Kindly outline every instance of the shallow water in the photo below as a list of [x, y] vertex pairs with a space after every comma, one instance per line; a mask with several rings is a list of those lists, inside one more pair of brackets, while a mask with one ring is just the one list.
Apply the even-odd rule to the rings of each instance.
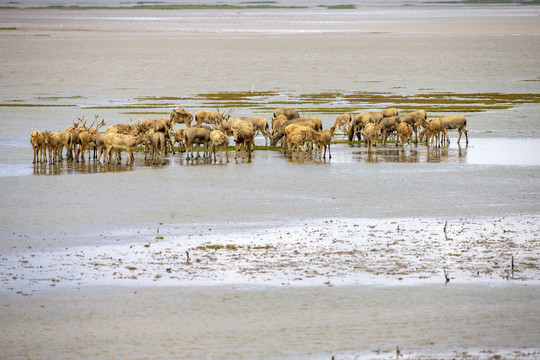
[[[442, 285], [437, 286], [387, 287], [368, 286], [346, 287], [264, 288], [224, 287], [183, 287], [159, 288], [145, 287], [93, 288], [71, 292], [59, 290], [49, 296], [36, 295], [22, 298], [11, 295], [2, 297], [2, 320], [13, 324], [8, 331], [3, 332], [3, 354], [11, 358], [23, 356], [33, 357], [88, 358], [126, 357], [133, 358], [167, 358], [181, 356], [186, 358], [239, 359], [267, 358], [272, 359], [330, 359], [333, 355], [337, 359], [395, 359], [397, 346], [404, 356], [441, 359], [474, 357], [485, 359], [500, 353], [506, 358], [536, 358], [539, 354], [530, 349], [538, 344], [539, 287], [514, 286]], [[39, 337], [32, 339], [23, 336], [30, 332], [39, 332]], [[28, 317], [26, 307], [37, 308], [36, 313]]]
[[[469, 146], [455, 144], [457, 133], [452, 132], [450, 148], [428, 149], [424, 144], [401, 150], [390, 144], [370, 156], [364, 145], [339, 144], [332, 147], [332, 160], [287, 160], [278, 151], [257, 151], [253, 160], [214, 164], [201, 160], [189, 162], [179, 155], [169, 156], [164, 167], [152, 167], [137, 153], [134, 167], [86, 164], [33, 165], [28, 135], [35, 129], [63, 130], [83, 115], [89, 120], [97, 113], [109, 124], [134, 121], [152, 109], [140, 109], [138, 114], [127, 114], [121, 106], [141, 104], [140, 97], [178, 96], [184, 99], [154, 111], [166, 116], [172, 106], [196, 111], [202, 102], [196, 94], [218, 91], [272, 91], [280, 94], [264, 107], [288, 105], [292, 95], [335, 90], [346, 93], [358, 91], [387, 92], [406, 96], [424, 92], [451, 92], [473, 94], [478, 92], [539, 93], [539, 7], [521, 6], [431, 6], [373, 7], [352, 11], [305, 10], [156, 12], [152, 11], [1, 11], [2, 27], [18, 27], [0, 32], [2, 75], [0, 85], [0, 110], [0, 205], [0, 248], [3, 256], [22, 266], [21, 253], [85, 246], [98, 247], [109, 243], [138, 244], [153, 231], [194, 237], [212, 229], [222, 236], [254, 229], [285, 228], [304, 219], [389, 218], [489, 219], [485, 223], [507, 216], [538, 215], [540, 194], [538, 103], [516, 105], [507, 109], [465, 114], [468, 120]], [[3, 288], [0, 328], [2, 353], [18, 356], [83, 357], [135, 357], [153, 348], [152, 355], [218, 358], [343, 358], [391, 358], [399, 345], [405, 354], [453, 358], [467, 352], [488, 359], [490, 352], [532, 351], [522, 358], [538, 358], [538, 287], [509, 282], [508, 286], [477, 285], [467, 286], [360, 286], [299, 288], [246, 286], [239, 289], [208, 287], [102, 287], [27, 289], [32, 297]], [[235, 116], [270, 115], [254, 104], [235, 110]], [[393, 104], [358, 105], [359, 112]], [[532, 250], [526, 260], [535, 265], [540, 255]], [[336, 116], [320, 115], [326, 128]], [[496, 229], [515, 241], [511, 231]]]

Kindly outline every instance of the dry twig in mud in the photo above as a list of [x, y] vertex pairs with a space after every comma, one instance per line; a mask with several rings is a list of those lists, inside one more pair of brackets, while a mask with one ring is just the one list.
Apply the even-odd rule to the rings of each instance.
[[514, 276], [514, 257], [512, 254], [511, 263], [511, 277], [513, 280]]
[[443, 271], [445, 278], [445, 284], [449, 282], [450, 280], [450, 279], [446, 271], [446, 269], [443, 269]]

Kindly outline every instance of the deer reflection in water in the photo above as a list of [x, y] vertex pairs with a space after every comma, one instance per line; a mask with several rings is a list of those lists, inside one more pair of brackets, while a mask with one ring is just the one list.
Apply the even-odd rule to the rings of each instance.
[[112, 165], [102, 164], [98, 162], [79, 163], [72, 161], [60, 162], [55, 164], [47, 163], [36, 163], [33, 167], [33, 174], [38, 175], [50, 175], [73, 174], [97, 173], [120, 172], [133, 170], [132, 166]]
[[381, 162], [388, 163], [415, 163], [420, 162], [419, 153], [416, 149], [408, 150], [407, 148], [406, 150], [399, 148], [379, 148], [379, 150], [375, 152], [364, 151], [353, 153], [353, 157], [357, 154], [358, 156], [355, 157], [366, 162], [373, 163], [377, 163]]
[[353, 152], [353, 159], [364, 161], [370, 163], [424, 163], [458, 162], [462, 163], [467, 161], [467, 146], [463, 147], [458, 144], [457, 148], [441, 147], [443, 148], [430, 147], [419, 145], [414, 145], [410, 148], [404, 147], [381, 147], [376, 151], [369, 153], [367, 148], [360, 146], [360, 151]]

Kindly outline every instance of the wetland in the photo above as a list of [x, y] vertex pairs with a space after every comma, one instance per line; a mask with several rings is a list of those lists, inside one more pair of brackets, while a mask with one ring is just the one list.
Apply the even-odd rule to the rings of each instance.
[[[531, 360], [540, 356], [537, 311], [540, 291], [539, 216], [540, 180], [539, 147], [539, 8], [532, 5], [404, 4], [387, 0], [387, 6], [373, 5], [339, 10], [323, 8], [150, 10], [98, 9], [9, 9], [1, 11], [2, 76], [0, 84], [0, 174], [2, 214], [0, 221], [1, 352], [10, 358], [187, 357], [197, 358], [350, 359], [388, 359], [400, 354], [413, 359], [459, 358], [464, 359], [514, 358]], [[332, 160], [288, 160], [278, 151], [257, 148], [253, 160], [214, 164], [204, 160], [187, 161], [184, 154], [167, 155], [165, 167], [152, 166], [136, 153], [134, 166], [107, 166], [93, 162], [33, 166], [29, 137], [33, 130], [63, 130], [81, 116], [105, 118], [107, 125], [169, 115], [170, 109], [235, 109], [234, 116], [269, 116], [277, 106], [296, 107], [301, 113], [321, 118], [327, 129], [338, 115], [396, 107], [402, 112], [424, 108], [430, 118], [460, 113], [468, 118], [469, 146], [455, 144], [457, 133], [450, 132], [451, 146], [439, 150], [420, 145], [398, 149], [391, 143], [369, 156], [365, 145], [343, 142], [340, 134], [332, 146]]]

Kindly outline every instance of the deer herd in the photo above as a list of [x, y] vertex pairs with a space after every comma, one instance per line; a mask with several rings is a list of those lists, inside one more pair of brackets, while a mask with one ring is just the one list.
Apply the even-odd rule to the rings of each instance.
[[[233, 137], [235, 145], [235, 157], [251, 159], [255, 136], [261, 134], [265, 139], [265, 144], [274, 147], [281, 141], [285, 156], [310, 158], [318, 155], [319, 159], [331, 157], [330, 147], [334, 133], [338, 129], [347, 135], [349, 142], [365, 140], [369, 153], [379, 146], [379, 141], [385, 146], [388, 137], [395, 134], [397, 146], [403, 148], [406, 142], [411, 146], [413, 134], [415, 143], [424, 141], [428, 146], [439, 147], [449, 144], [448, 130], [455, 129], [459, 132], [458, 144], [463, 133], [468, 143], [465, 117], [460, 115], [442, 117], [428, 121], [426, 111], [420, 110], [401, 115], [396, 108], [389, 108], [381, 111], [339, 115], [330, 129], [323, 129], [321, 119], [313, 117], [301, 117], [295, 109], [277, 108], [273, 113], [270, 130], [269, 121], [263, 117], [231, 117], [232, 109], [228, 111], [212, 111], [200, 110], [194, 114], [182, 108], [172, 110], [168, 118], [150, 119], [132, 124], [120, 124], [109, 126], [104, 132], [100, 131], [106, 124], [96, 116], [91, 125], [87, 126], [83, 117], [63, 131], [32, 131], [30, 140], [34, 156], [33, 162], [45, 162], [55, 164], [64, 159], [83, 162], [87, 151], [89, 162], [92, 157], [95, 161], [110, 164], [120, 164], [122, 149], [127, 153], [126, 165], [133, 165], [135, 150], [143, 145], [145, 160], [150, 156], [153, 165], [165, 165], [164, 156], [169, 149], [175, 155], [175, 144], [180, 152], [186, 152], [186, 159], [195, 159], [194, 148], [197, 147], [195, 158], [199, 158], [202, 145], [204, 157], [217, 161], [216, 150], [220, 155], [220, 162], [223, 162], [223, 151], [228, 162], [229, 135]], [[176, 124], [186, 126], [173, 130]]]

